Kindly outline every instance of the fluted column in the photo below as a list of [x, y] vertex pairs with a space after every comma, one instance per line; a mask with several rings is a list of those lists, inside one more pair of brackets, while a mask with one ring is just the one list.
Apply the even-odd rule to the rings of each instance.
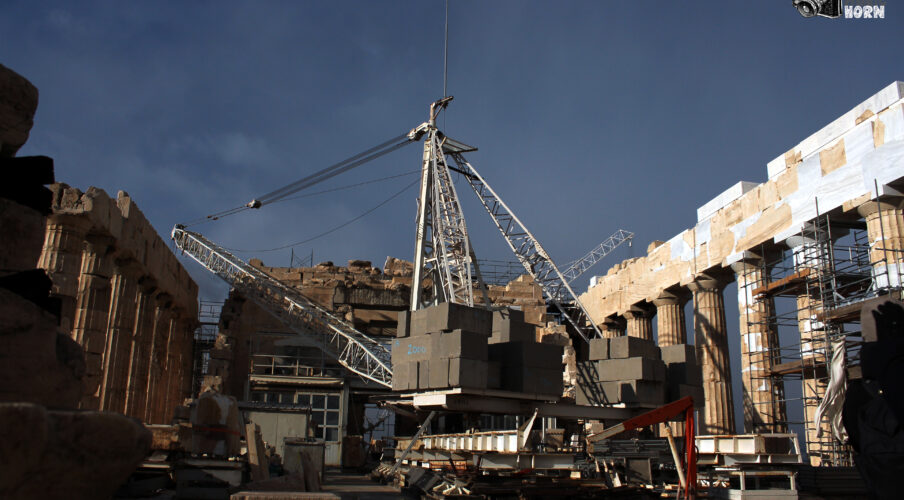
[[194, 389], [193, 381], [196, 357], [194, 339], [194, 333], [200, 326], [197, 318], [192, 318], [186, 333], [186, 358], [182, 364], [184, 371], [181, 381], [182, 385], [181, 390], [181, 394], [179, 402], [181, 404], [183, 399], [192, 397]]
[[866, 220], [870, 251], [870, 261], [873, 267], [873, 273], [876, 286], [880, 288], [901, 286], [904, 281], [904, 209], [904, 198], [889, 198], [878, 201], [870, 201], [858, 207], [858, 213]]
[[731, 267], [736, 273], [738, 290], [739, 326], [741, 337], [741, 369], [743, 388], [744, 429], [746, 433], [759, 433], [786, 432], [785, 422], [787, 421], [783, 384], [771, 376], [772, 367], [780, 359], [777, 327], [775, 321], [775, 311], [774, 300], [771, 296], [758, 298], [753, 296], [754, 290], [767, 284], [768, 276], [762, 259], [753, 259], [733, 263]]
[[683, 298], [676, 294], [664, 293], [658, 298], [652, 301], [656, 308], [658, 345], [661, 347], [687, 343], [687, 335], [684, 308], [687, 299]]
[[722, 293], [725, 283], [710, 276], [701, 276], [687, 286], [694, 294], [694, 306], [695, 344], [697, 352], [697, 357], [703, 376], [703, 386], [705, 397], [705, 404], [700, 425], [700, 434], [733, 434], [735, 429], [732, 400], [731, 377], [727, 337], [727, 331]]
[[161, 377], [163, 373], [166, 352], [165, 348], [170, 334], [171, 324], [171, 298], [168, 294], [162, 293], [157, 295], [154, 316], [154, 325], [148, 361], [148, 373], [144, 421], [148, 423], [159, 423], [157, 419], [160, 411], [156, 399], [161, 383]]
[[117, 259], [111, 281], [110, 310], [107, 332], [107, 342], [103, 383], [101, 387], [101, 399], [102, 409], [125, 413], [126, 392], [129, 376], [130, 355], [138, 305], [138, 279], [142, 270], [140, 264], [132, 259]]
[[[827, 386], [826, 373], [817, 373], [815, 366], [827, 364], [825, 324], [819, 320], [819, 314], [824, 310], [818, 287], [804, 286], [797, 297], [797, 313], [800, 338], [800, 352], [803, 368], [802, 379], [803, 407], [806, 424], [807, 451], [812, 466], [820, 466], [825, 458], [832, 458], [822, 456], [823, 442], [832, 439], [831, 429], [827, 422], [816, 422], [816, 411], [820, 402], [824, 397]], [[792, 249], [795, 268], [799, 271], [810, 270], [812, 281], [825, 266], [829, 266], [827, 243], [803, 236], [790, 237], [784, 242]], [[826, 437], [822, 438], [817, 436], [821, 426]]]
[[168, 382], [165, 408], [171, 418], [173, 410], [179, 401], [179, 396], [181, 392], [181, 378], [183, 374], [184, 348], [185, 348], [184, 335], [185, 321], [181, 316], [177, 319], [176, 326], [176, 332], [173, 340], [172, 353], [169, 357], [171, 374]]
[[103, 376], [104, 358], [106, 347], [106, 337], [110, 299], [110, 282], [113, 264], [112, 257], [113, 239], [107, 236], [95, 235], [88, 235], [85, 240], [85, 244], [81, 262], [81, 267], [72, 334], [74, 338], [85, 349], [86, 369], [84, 380], [85, 392], [80, 407], [87, 409], [100, 409], [99, 393]]
[[[657, 345], [663, 347], [687, 343], [687, 334], [684, 307], [688, 299], [687, 294], [664, 292], [652, 302], [656, 308], [655, 314], [657, 322]], [[665, 436], [665, 427], [670, 427], [674, 436], [679, 437], [684, 436], [684, 424], [680, 422], [673, 422], [668, 424], [659, 424], [660, 436]]]
[[613, 338], [625, 335], [626, 326], [626, 322], [624, 318], [619, 316], [613, 316], [605, 319], [605, 321], [599, 327], [604, 338]]
[[67, 332], [72, 332], [78, 292], [84, 241], [92, 222], [86, 217], [66, 214], [52, 214], [47, 217], [44, 246], [37, 266], [45, 270], [53, 283], [51, 294], [61, 300], [61, 327]]
[[167, 411], [171, 413], [176, 406], [180, 405], [186, 396], [184, 378], [191, 375], [192, 336], [191, 327], [192, 323], [185, 315], [180, 315], [177, 320], [177, 329], [174, 341], [175, 343], [172, 367], [172, 376], [169, 383], [167, 401], [166, 405]]
[[626, 335], [639, 338], [651, 341], [653, 340], [652, 318], [655, 313], [655, 309], [643, 304], [638, 304], [633, 306], [627, 311], [624, 314], [627, 324]]
[[148, 364], [153, 336], [154, 322], [156, 306], [156, 281], [148, 277], [144, 277], [138, 280], [138, 290], [137, 307], [134, 325], [132, 332], [129, 359], [129, 373], [126, 394], [125, 413], [130, 416], [142, 419], [144, 418], [148, 375]]
[[156, 396], [158, 412], [157, 421], [161, 423], [168, 423], [172, 417], [172, 403], [174, 399], [174, 395], [179, 389], [178, 376], [179, 362], [181, 357], [182, 343], [182, 329], [185, 325], [183, 318], [184, 312], [179, 308], [175, 307], [171, 310], [168, 336], [165, 346], [165, 357], [162, 364], [164, 368], [163, 384], [158, 388]]

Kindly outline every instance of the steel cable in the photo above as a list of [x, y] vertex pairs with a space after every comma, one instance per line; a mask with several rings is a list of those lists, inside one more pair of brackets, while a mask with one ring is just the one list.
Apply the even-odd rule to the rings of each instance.
[[402, 134], [365, 151], [344, 160], [257, 198], [261, 205], [268, 204], [337, 175], [387, 154], [412, 142], [407, 138], [407, 134]]
[[327, 180], [335, 176], [374, 160], [414, 142], [405, 134], [401, 134], [353, 156], [332, 165], [255, 199], [251, 203], [231, 208], [183, 223], [181, 227], [187, 227], [218, 220], [222, 218], [236, 214], [251, 208], [258, 208], [266, 204], [274, 203], [302, 190]]
[[301, 241], [287, 244], [277, 247], [266, 249], [239, 249], [227, 247], [221, 247], [230, 251], [248, 253], [263, 253], [277, 251], [304, 244], [326, 236], [343, 228], [359, 220], [380, 208], [399, 196], [412, 187], [420, 182], [420, 179], [418, 178], [380, 203], [361, 214], [341, 224], [314, 236]]

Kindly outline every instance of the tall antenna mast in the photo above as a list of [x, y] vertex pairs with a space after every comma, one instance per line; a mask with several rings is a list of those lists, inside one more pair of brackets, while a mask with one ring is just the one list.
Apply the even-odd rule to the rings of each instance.
[[444, 49], [444, 63], [443, 86], [443, 92], [442, 96], [444, 97], [448, 96], [447, 87], [447, 72], [448, 64], [447, 66], [448, 56], [448, 22], [449, 18], [448, 13], [448, 0], [445, 0], [445, 26]]

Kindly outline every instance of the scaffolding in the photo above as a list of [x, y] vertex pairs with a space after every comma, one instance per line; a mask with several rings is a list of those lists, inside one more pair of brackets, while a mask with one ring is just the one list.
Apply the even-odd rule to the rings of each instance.
[[203, 378], [208, 372], [210, 353], [214, 346], [218, 330], [219, 319], [224, 302], [204, 301], [199, 301], [198, 318], [198, 326], [194, 333], [192, 348], [192, 394], [197, 395], [200, 391]]
[[747, 332], [764, 332], [767, 336], [760, 347], [742, 349], [742, 356], [746, 356], [747, 368], [742, 375], [747, 388], [769, 388], [773, 396], [760, 401], [745, 398], [744, 404], [754, 408], [753, 415], [772, 415], [771, 421], [754, 422], [752, 432], [797, 432], [803, 441], [811, 466], [853, 466], [852, 448], [834, 436], [828, 417], [824, 415], [817, 421], [817, 409], [824, 398], [832, 376], [830, 364], [839, 356], [843, 357], [846, 379], [860, 378], [860, 350], [861, 344], [860, 311], [867, 300], [890, 295], [901, 297], [901, 283], [900, 252], [876, 243], [871, 247], [866, 222], [849, 214], [820, 214], [816, 200], [816, 218], [804, 225], [800, 233], [788, 239], [791, 249], [765, 244], [755, 251], [760, 258], [755, 260], [758, 270], [738, 276], [739, 297], [746, 297], [747, 304], [742, 313], [746, 316]]
[[487, 285], [505, 286], [510, 282], [525, 274], [524, 266], [518, 261], [505, 261], [499, 260], [477, 259], [479, 266], [482, 279]]

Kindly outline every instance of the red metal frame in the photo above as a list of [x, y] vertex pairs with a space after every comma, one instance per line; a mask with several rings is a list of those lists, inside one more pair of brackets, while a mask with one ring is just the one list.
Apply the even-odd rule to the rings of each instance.
[[685, 498], [690, 499], [696, 498], [696, 458], [695, 437], [694, 404], [692, 397], [688, 396], [632, 418], [626, 420], [600, 433], [589, 437], [589, 441], [597, 441], [622, 432], [666, 422], [682, 413], [685, 415], [686, 478], [686, 487]]
[[691, 499], [696, 497], [697, 470], [696, 465], [695, 428], [694, 415], [694, 408], [692, 399], [690, 396], [686, 398], [690, 401], [690, 406], [685, 409], [685, 435], [686, 457], [686, 489], [685, 498]]

